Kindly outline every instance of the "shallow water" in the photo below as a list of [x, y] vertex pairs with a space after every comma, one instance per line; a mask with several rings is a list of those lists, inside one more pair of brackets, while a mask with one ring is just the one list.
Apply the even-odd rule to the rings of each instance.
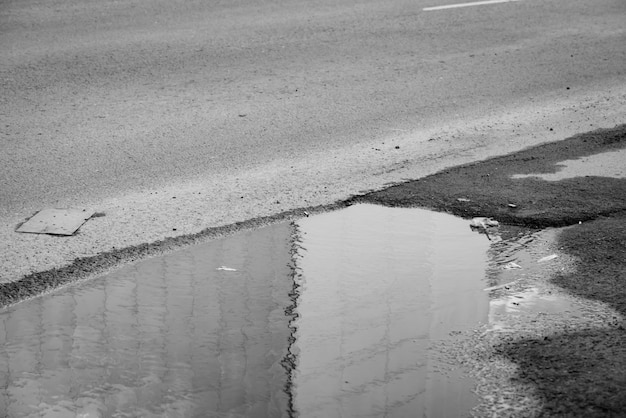
[[519, 259], [518, 253], [532, 237], [517, 238], [508, 244], [471, 231], [467, 220], [419, 209], [401, 209], [359, 204], [346, 209], [239, 234], [135, 264], [96, 280], [77, 284], [15, 306], [0, 313], [0, 416], [90, 417], [161, 416], [179, 417], [236, 416], [427, 416], [432, 417], [467, 416], [474, 403], [472, 380], [439, 361], [434, 342], [454, 338], [488, 320], [489, 294], [482, 289], [501, 280], [502, 264]]
[[[293, 287], [290, 270], [291, 226], [283, 224], [241, 234], [142, 262], [96, 280], [68, 287], [55, 293], [19, 304], [0, 315], [0, 416], [13, 417], [185, 417], [234, 416], [275, 417], [287, 414], [289, 398], [284, 389], [288, 374], [280, 363], [288, 349], [290, 332], [284, 310], [291, 302], [288, 295]], [[236, 270], [216, 270], [223, 266]]]
[[488, 318], [488, 296], [483, 292], [489, 239], [472, 231], [467, 221], [445, 214], [418, 209], [390, 209], [382, 206], [359, 205], [343, 210], [298, 221], [303, 247], [296, 262], [300, 273], [298, 280], [301, 285], [297, 309], [295, 350], [298, 354], [298, 366], [294, 374], [295, 407], [305, 417], [354, 416], [437, 416], [444, 417], [467, 416], [475, 401], [471, 393], [473, 382], [445, 369], [431, 349], [431, 343], [472, 328]]

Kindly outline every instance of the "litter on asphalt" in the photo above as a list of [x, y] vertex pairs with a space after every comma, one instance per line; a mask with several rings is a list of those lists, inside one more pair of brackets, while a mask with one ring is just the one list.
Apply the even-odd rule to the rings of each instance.
[[72, 236], [95, 212], [84, 209], [67, 209], [44, 209], [40, 211], [17, 228], [15, 232], [42, 234]]

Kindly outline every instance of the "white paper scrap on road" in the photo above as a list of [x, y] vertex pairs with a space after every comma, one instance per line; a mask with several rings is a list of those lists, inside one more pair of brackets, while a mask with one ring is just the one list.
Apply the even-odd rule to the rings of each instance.
[[37, 213], [27, 221], [20, 226], [16, 231], [23, 233], [52, 234], [50, 235], [73, 235], [95, 212], [84, 209], [43, 209]]
[[476, 6], [487, 5], [501, 3], [511, 2], [518, 1], [522, 0], [486, 0], [484, 1], [471, 2], [463, 3], [451, 4], [447, 5], [437, 6], [423, 8], [423, 11], [431, 11], [458, 8]]

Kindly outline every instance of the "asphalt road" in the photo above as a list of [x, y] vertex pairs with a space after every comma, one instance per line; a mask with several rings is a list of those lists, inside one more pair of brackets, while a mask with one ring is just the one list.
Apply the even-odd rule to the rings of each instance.
[[[427, 174], [444, 167], [563, 138], [574, 133], [625, 122], [626, 106], [626, 4], [623, 0], [531, 0], [430, 11], [423, 8], [447, 3], [441, 0], [360, 0], [170, 1], [22, 0], [0, 2], [0, 235], [3, 272], [0, 279], [12, 280], [27, 272], [48, 268], [113, 247], [127, 246], [303, 206], [324, 203], [388, 183]], [[15, 224], [38, 209], [50, 207], [85, 206], [104, 211], [108, 216], [88, 222], [79, 236], [66, 240], [13, 233]]]

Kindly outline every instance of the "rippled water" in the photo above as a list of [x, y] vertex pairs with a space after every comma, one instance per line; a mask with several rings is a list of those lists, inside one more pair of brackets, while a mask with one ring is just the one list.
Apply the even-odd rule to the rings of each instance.
[[[280, 363], [288, 349], [290, 332], [284, 311], [291, 302], [288, 296], [293, 286], [290, 271], [291, 226], [284, 224], [245, 233], [142, 262], [97, 280], [65, 288], [55, 293], [19, 304], [0, 314], [0, 417], [189, 417], [234, 416], [277, 417], [287, 414], [289, 399], [284, 390], [288, 374]], [[216, 270], [222, 266], [237, 270]]]
[[304, 219], [298, 223], [303, 247], [296, 262], [299, 269], [300, 294], [297, 311], [295, 348], [298, 354], [298, 365], [294, 379], [296, 408], [304, 417], [357, 416], [386, 417], [431, 416], [448, 417], [467, 416], [474, 402], [471, 392], [472, 382], [442, 368], [431, 349], [431, 343], [472, 328], [488, 318], [488, 298], [484, 291], [489, 239], [472, 231], [465, 220], [445, 214], [418, 209], [393, 209], [370, 205], [356, 205], [345, 210]]
[[[167, 417], [388, 416], [466, 416], [474, 403], [471, 380], [440, 363], [431, 343], [456, 337], [460, 331], [471, 329], [487, 318], [489, 303], [484, 288], [493, 283], [494, 242], [470, 230], [468, 222], [452, 216], [418, 209], [394, 209], [370, 205], [356, 205], [346, 209], [240, 234], [135, 264], [100, 279], [77, 284], [15, 306], [0, 313], [0, 416], [91, 417]], [[513, 250], [497, 265], [515, 256]]]

